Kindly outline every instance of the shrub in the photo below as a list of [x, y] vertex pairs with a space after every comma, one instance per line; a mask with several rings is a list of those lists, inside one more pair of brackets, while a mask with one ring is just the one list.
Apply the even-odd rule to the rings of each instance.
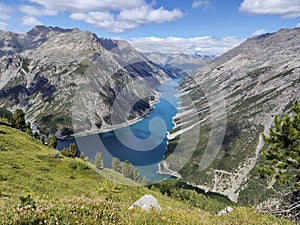
[[66, 157], [74, 158], [77, 157], [78, 154], [77, 149], [75, 144], [70, 144], [69, 148], [64, 148], [61, 152], [62, 155]]

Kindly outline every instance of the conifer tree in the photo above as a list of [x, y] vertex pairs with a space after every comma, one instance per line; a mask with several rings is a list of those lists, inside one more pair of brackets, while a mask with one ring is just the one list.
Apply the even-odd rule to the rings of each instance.
[[104, 159], [102, 153], [98, 152], [97, 152], [94, 159], [94, 163], [97, 169], [103, 169], [104, 165]]
[[31, 127], [31, 123], [29, 122], [28, 121], [25, 125], [25, 133], [31, 136], [33, 136], [33, 133]]
[[262, 134], [263, 139], [268, 148], [262, 151], [262, 155], [264, 156], [264, 165], [257, 168], [262, 177], [268, 178], [272, 177], [279, 181], [279, 183], [283, 184], [287, 187], [283, 194], [284, 198], [283, 200], [284, 204], [281, 210], [276, 214], [282, 215], [286, 215], [300, 221], [300, 105], [298, 101], [296, 101], [293, 108], [291, 115], [286, 114], [282, 118], [276, 115], [274, 119], [274, 127], [270, 129], [270, 135]]
[[119, 158], [115, 157], [112, 159], [112, 166], [113, 170], [114, 170], [120, 173], [122, 172], [121, 164], [121, 160], [120, 162]]
[[48, 140], [47, 145], [51, 148], [52, 148], [56, 149], [57, 147], [57, 140], [56, 136], [51, 136]]
[[283, 117], [275, 116], [274, 121], [275, 126], [272, 128], [270, 128], [269, 138], [266, 134], [262, 134], [264, 142], [268, 145], [268, 148], [262, 151], [262, 153], [265, 159], [265, 164], [263, 167], [259, 167], [259, 170], [263, 177], [268, 177], [273, 176], [282, 183], [285, 183], [293, 179], [293, 185], [295, 190], [300, 190], [300, 106], [298, 101], [296, 101], [293, 108], [293, 115], [291, 116], [287, 114]]
[[23, 110], [21, 109], [17, 109], [14, 113], [12, 119], [12, 127], [13, 127], [20, 130], [25, 131], [25, 127], [26, 123], [25, 118], [25, 114]]

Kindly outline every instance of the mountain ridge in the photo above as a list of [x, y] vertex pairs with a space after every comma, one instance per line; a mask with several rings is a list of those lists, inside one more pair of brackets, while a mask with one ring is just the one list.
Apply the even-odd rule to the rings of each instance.
[[[90, 83], [90, 88], [86, 94], [87, 99], [98, 96], [96, 118], [83, 129], [93, 129], [94, 125], [100, 128], [106, 128], [111, 126], [110, 116], [112, 108], [112, 103], [120, 91], [129, 84], [139, 81], [146, 81], [148, 86], [153, 89], [163, 81], [170, 79], [163, 70], [136, 51], [128, 42], [101, 38], [90, 32], [77, 29], [65, 29], [54, 27], [37, 26], [25, 34], [19, 34], [1, 31], [0, 44], [1, 70], [0, 83], [0, 106], [12, 111], [17, 107], [24, 109], [28, 116], [28, 120], [37, 125], [46, 133], [54, 133], [58, 131], [63, 135], [72, 133], [72, 99], [80, 88]], [[141, 108], [137, 107], [137, 110], [130, 112], [130, 119], [140, 117], [150, 110], [149, 99], [141, 99]], [[88, 104], [95, 104], [90, 102], [83, 104], [80, 110], [88, 112]], [[139, 84], [133, 88], [137, 95], [140, 91]], [[153, 91], [152, 96], [157, 96], [157, 92]]]
[[[282, 115], [289, 112], [292, 107], [294, 101], [300, 98], [300, 81], [299, 77], [300, 71], [299, 42], [300, 28], [293, 29], [283, 29], [277, 32], [250, 38], [237, 47], [217, 58], [205, 67], [199, 69], [196, 74], [185, 79], [181, 84], [181, 95], [183, 99], [182, 106], [183, 112], [173, 119], [176, 124], [175, 128], [171, 133], [171, 137], [168, 152], [178, 151], [171, 161], [166, 158], [164, 164], [177, 172], [186, 180], [205, 190], [224, 194], [234, 201], [243, 201], [239, 197], [241, 192], [243, 197], [251, 192], [248, 188], [247, 183], [250, 173], [255, 174], [253, 170], [263, 144], [259, 133], [268, 131], [272, 124], [274, 115], [278, 114]], [[220, 147], [211, 157], [216, 157], [208, 168], [201, 169], [200, 160], [210, 155], [206, 151], [211, 132], [220, 129], [216, 134], [222, 135], [224, 131], [224, 139]], [[183, 156], [184, 149], [190, 144], [191, 140], [183, 140], [189, 133], [197, 134], [196, 130], [202, 131], [194, 153], [188, 163], [178, 171], [178, 165]], [[212, 118], [221, 125], [222, 121], [226, 117], [226, 127], [212, 127]], [[226, 111], [218, 111], [218, 106], [224, 104]], [[201, 126], [193, 127], [196, 121], [202, 121]], [[176, 149], [177, 143], [182, 140], [182, 146]], [[258, 174], [250, 178], [259, 181]], [[223, 92], [223, 98], [219, 97]], [[211, 109], [212, 105], [217, 107]], [[262, 193], [266, 193], [265, 189]]]

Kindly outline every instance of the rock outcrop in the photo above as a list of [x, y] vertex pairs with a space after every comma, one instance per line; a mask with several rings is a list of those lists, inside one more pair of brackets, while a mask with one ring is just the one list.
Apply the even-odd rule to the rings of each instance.
[[129, 209], [140, 208], [145, 211], [156, 210], [160, 212], [162, 209], [158, 202], [156, 198], [151, 195], [145, 195], [138, 200], [132, 205], [129, 208]]
[[227, 214], [233, 211], [233, 208], [229, 206], [224, 209], [220, 211], [219, 211], [217, 215], [220, 216], [224, 214]]

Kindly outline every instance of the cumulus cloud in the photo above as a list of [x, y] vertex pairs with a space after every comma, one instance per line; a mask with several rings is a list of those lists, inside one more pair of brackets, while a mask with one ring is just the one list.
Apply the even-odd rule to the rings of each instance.
[[134, 22], [138, 24], [157, 23], [161, 23], [167, 21], [172, 21], [180, 18], [184, 15], [183, 14], [180, 10], [175, 9], [172, 11], [165, 10], [163, 7], [161, 7], [157, 9], [153, 9], [149, 6], [147, 5], [139, 8], [129, 9], [124, 10], [119, 14], [118, 19], [119, 21], [123, 21]]
[[265, 29], [260, 29], [258, 30], [253, 33], [252, 32], [252, 36], [257, 36], [267, 33], [267, 30]]
[[20, 11], [28, 15], [29, 16], [54, 16], [58, 14], [58, 12], [57, 10], [53, 10], [44, 8], [36, 7], [28, 5], [23, 5], [21, 6], [20, 7]]
[[28, 0], [31, 2], [39, 4], [43, 6], [48, 9], [52, 9], [53, 10], [58, 9], [62, 11], [76, 11], [87, 12], [95, 10], [121, 10], [131, 8], [137, 8], [141, 6], [146, 5], [145, 4], [144, 0], [125, 0], [127, 1], [121, 0], [63, 0], [65, 1], [59, 0]]
[[238, 45], [244, 41], [245, 39], [234, 37], [217, 38], [208, 36], [203, 37], [187, 38], [175, 37], [161, 38], [155, 37], [135, 38], [130, 40], [130, 42], [135, 48], [141, 52], [150, 52], [173, 53], [198, 53], [202, 55], [220, 55], [230, 50]]
[[0, 29], [1, 29], [5, 30], [8, 26], [7, 22], [6, 22], [10, 17], [10, 13], [12, 12], [12, 8], [3, 4], [0, 3]]
[[252, 14], [264, 14], [279, 15], [285, 18], [295, 18], [300, 16], [300, 0], [244, 0], [241, 4], [239, 8], [240, 11]]
[[158, 8], [155, 8], [155, 1], [149, 4], [144, 0], [90, 0], [69, 0], [65, 1], [57, 0], [27, 0], [33, 3], [38, 4], [43, 7], [41, 8], [25, 5], [24, 5], [19, 9], [29, 16], [55, 15], [59, 12], [70, 12], [70, 19], [82, 21], [95, 27], [99, 27], [104, 28], [113, 33], [120, 33], [130, 29], [153, 23], [160, 23], [174, 21], [183, 17], [184, 13], [177, 9], [167, 10], [162, 7]]
[[192, 4], [192, 8], [199, 8], [203, 7], [205, 9], [209, 8], [211, 5], [209, 0], [194, 0]]
[[0, 29], [2, 30], [6, 30], [6, 29], [8, 26], [9, 25], [5, 22], [0, 20]]
[[35, 17], [31, 16], [26, 16], [22, 18], [22, 25], [26, 26], [30, 26], [30, 27], [38, 25], [42, 25], [43, 23], [37, 20]]
[[300, 22], [298, 23], [297, 23], [296, 27], [299, 28], [300, 28]]
[[81, 20], [96, 27], [112, 27], [114, 24], [114, 15], [108, 12], [91, 12], [89, 13], [74, 13], [70, 15], [71, 19], [77, 20]]
[[75, 20], [81, 20], [96, 27], [100, 27], [105, 28], [114, 33], [120, 33], [126, 30], [135, 28], [144, 25], [152, 23], [161, 23], [175, 20], [181, 18], [184, 14], [179, 10], [175, 9], [171, 11], [166, 10], [161, 7], [157, 9], [153, 9], [150, 5], [146, 5], [138, 8], [126, 9], [123, 10], [117, 15], [107, 11], [105, 12], [98, 11], [100, 12], [78, 13], [72, 13], [70, 17]]

